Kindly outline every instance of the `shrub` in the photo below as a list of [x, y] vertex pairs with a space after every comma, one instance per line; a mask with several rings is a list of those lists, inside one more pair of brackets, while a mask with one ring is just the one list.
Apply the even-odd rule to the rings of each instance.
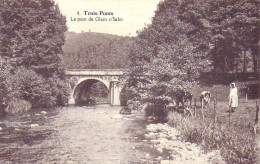
[[31, 109], [32, 106], [30, 102], [24, 100], [14, 99], [10, 101], [7, 108], [5, 110], [6, 113], [10, 114], [14, 114], [27, 111]]
[[7, 87], [5, 83], [4, 82], [4, 74], [1, 70], [0, 72], [0, 110], [4, 109], [6, 107], [6, 103], [4, 102], [6, 102], [5, 97], [7, 89]]
[[53, 76], [53, 77], [48, 80], [49, 85], [50, 83], [51, 93], [52, 97], [54, 98], [56, 103], [55, 105], [58, 106], [63, 106], [67, 104], [68, 103], [68, 99], [70, 94], [70, 89], [68, 81], [66, 79], [62, 79], [60, 78], [56, 75]]
[[23, 99], [30, 102], [31, 103], [33, 107], [50, 107], [55, 105], [55, 99], [51, 96], [52, 94], [52, 90], [49, 84], [45, 79], [32, 70], [21, 67], [22, 68], [17, 69], [15, 73], [15, 79], [16, 77], [18, 82], [19, 80], [20, 85], [18, 89], [21, 94], [20, 100], [21, 99]]
[[157, 119], [166, 118], [167, 114], [167, 112], [166, 108], [162, 109], [162, 107], [161, 109], [162, 105], [158, 105], [154, 103], [148, 103], [150, 104], [146, 106], [145, 111], [147, 116], [153, 116], [157, 118]]
[[[68, 102], [69, 89], [65, 80], [62, 80], [56, 76], [46, 79], [41, 76], [32, 70], [30, 69], [25, 69], [24, 67], [20, 67], [12, 71], [8, 69], [0, 71], [1, 75], [0, 90], [0, 103], [2, 111], [6, 108], [7, 113], [13, 114], [19, 110], [26, 111], [30, 106], [34, 108], [45, 107], [53, 107], [59, 105], [64, 105]], [[18, 105], [21, 104], [21, 107]]]

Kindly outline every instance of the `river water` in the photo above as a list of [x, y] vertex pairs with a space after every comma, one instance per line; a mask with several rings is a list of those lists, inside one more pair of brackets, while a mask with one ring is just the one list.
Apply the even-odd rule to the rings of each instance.
[[0, 132], [0, 163], [58, 163], [134, 163], [158, 163], [158, 157], [162, 156], [144, 136], [147, 132], [146, 127], [149, 123], [149, 119], [146, 118], [143, 113], [137, 112], [129, 116], [125, 116], [119, 115], [120, 107], [112, 107], [109, 105], [99, 105], [90, 107], [67, 107], [55, 109], [35, 111], [11, 117], [6, 118], [0, 122], [1, 131]]

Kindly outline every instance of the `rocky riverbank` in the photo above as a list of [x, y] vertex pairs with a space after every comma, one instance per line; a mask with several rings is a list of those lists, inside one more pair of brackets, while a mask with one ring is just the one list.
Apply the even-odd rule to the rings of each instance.
[[193, 143], [182, 141], [179, 131], [165, 123], [166, 124], [164, 124], [158, 123], [160, 124], [151, 124], [146, 127], [148, 131], [148, 133], [144, 136], [153, 143], [154, 147], [160, 152], [164, 154], [168, 154], [168, 156], [166, 157], [159, 157], [158, 160], [159, 160], [161, 164], [178, 164], [182, 163], [183, 164], [187, 163], [200, 164], [210, 164], [208, 163], [220, 164], [225, 163], [221, 156], [219, 151], [216, 150], [211, 152], [205, 153], [204, 152], [200, 147], [200, 146]]

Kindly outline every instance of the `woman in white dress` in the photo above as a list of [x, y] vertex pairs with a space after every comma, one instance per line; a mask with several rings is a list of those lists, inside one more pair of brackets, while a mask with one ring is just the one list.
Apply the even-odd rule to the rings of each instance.
[[238, 105], [238, 91], [236, 86], [235, 83], [231, 83], [230, 86], [229, 102], [229, 107], [230, 107], [232, 112], [234, 112], [236, 109]]

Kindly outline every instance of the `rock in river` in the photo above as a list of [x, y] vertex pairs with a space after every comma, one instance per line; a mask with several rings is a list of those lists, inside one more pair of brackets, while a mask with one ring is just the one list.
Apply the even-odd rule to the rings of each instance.
[[37, 124], [31, 124], [31, 126], [30, 124], [31, 128], [38, 127], [40, 126]]
[[127, 115], [131, 114], [131, 109], [130, 109], [127, 107], [123, 107], [120, 111], [119, 113], [122, 114]]
[[115, 115], [110, 118], [112, 119], [122, 119], [124, 117], [121, 115]]
[[48, 112], [44, 111], [39, 112], [44, 115], [47, 114], [47, 113]]

